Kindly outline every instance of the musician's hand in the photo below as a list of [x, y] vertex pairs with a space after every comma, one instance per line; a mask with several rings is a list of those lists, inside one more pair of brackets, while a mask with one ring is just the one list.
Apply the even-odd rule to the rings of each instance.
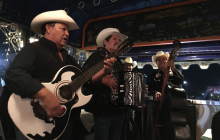
[[51, 95], [48, 95], [48, 97], [44, 99], [43, 103], [43, 107], [44, 107], [47, 113], [49, 119], [51, 117], [56, 117], [60, 115], [61, 111], [61, 109], [60, 104], [56, 97], [52, 94], [53, 95], [49, 94]]
[[92, 77], [92, 82], [94, 83], [98, 81], [108, 74], [109, 74], [109, 73], [111, 70], [116, 60], [115, 58], [111, 58], [111, 59], [104, 60], [104, 64], [105, 62], [104, 68], [103, 68]]
[[114, 64], [117, 60], [116, 58], [109, 58], [111, 59], [104, 60], [105, 66], [104, 64], [104, 69], [105, 73], [109, 73], [111, 70]]
[[148, 93], [148, 85], [145, 86], [146, 93]]
[[162, 93], [158, 92], [154, 95], [154, 100], [157, 101], [161, 101], [161, 94]]
[[167, 61], [167, 66], [171, 67], [171, 70], [174, 71], [175, 71], [176, 68], [175, 67], [173, 60], [169, 61]]
[[114, 89], [118, 88], [117, 87], [117, 81], [113, 78], [112, 77], [113, 74], [111, 72], [111, 75], [106, 75], [106, 76], [102, 78], [102, 84], [103, 84], [111, 88], [111, 89], [114, 93]]
[[61, 111], [61, 109], [60, 104], [58, 100], [50, 91], [45, 88], [42, 88], [38, 93], [34, 95], [34, 97], [43, 101], [43, 107], [45, 110], [49, 119], [51, 117], [55, 117], [59, 115], [60, 115]]

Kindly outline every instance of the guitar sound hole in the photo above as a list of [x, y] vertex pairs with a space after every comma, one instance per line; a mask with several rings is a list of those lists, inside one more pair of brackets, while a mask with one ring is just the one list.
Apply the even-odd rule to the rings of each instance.
[[69, 86], [61, 86], [63, 87], [59, 88], [60, 94], [61, 97], [68, 100], [72, 99], [72, 92], [73, 94], [71, 87]]

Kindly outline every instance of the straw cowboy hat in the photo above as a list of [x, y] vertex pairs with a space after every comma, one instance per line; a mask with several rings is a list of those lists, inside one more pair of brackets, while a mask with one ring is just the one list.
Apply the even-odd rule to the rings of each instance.
[[69, 28], [69, 30], [78, 29], [79, 29], [79, 28], [75, 21], [69, 16], [67, 14], [65, 10], [54, 10], [56, 11], [52, 11], [44, 12], [38, 15], [33, 19], [31, 23], [31, 27], [32, 31], [36, 33], [37, 34], [42, 34], [41, 31], [41, 27], [44, 23], [51, 22], [57, 22], [66, 24]]
[[105, 29], [104, 29], [99, 33], [97, 37], [96, 42], [99, 47], [104, 47], [104, 41], [108, 36], [112, 35], [116, 35], [120, 37], [122, 41], [126, 39], [127, 35], [126, 37], [123, 33], [122, 35], [117, 28], [107, 28]]
[[168, 61], [169, 57], [169, 53], [168, 52], [164, 53], [163, 51], [158, 51], [157, 54], [152, 56], [152, 62], [153, 62], [155, 66], [157, 66], [156, 62], [157, 58], [163, 56], [167, 58]]
[[133, 65], [133, 68], [137, 66], [137, 62], [132, 60], [132, 58], [130, 57], [128, 57], [124, 60], [122, 60], [122, 64], [124, 64], [128, 63]]

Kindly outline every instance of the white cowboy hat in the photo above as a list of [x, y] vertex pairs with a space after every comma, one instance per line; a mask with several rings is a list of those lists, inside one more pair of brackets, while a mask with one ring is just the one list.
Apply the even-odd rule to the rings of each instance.
[[120, 37], [122, 41], [126, 39], [127, 36], [123, 34], [121, 34], [117, 28], [108, 28], [104, 29], [99, 33], [97, 37], [96, 42], [99, 47], [104, 47], [104, 41], [108, 36], [112, 35], [116, 35]]
[[37, 34], [42, 34], [41, 31], [41, 27], [44, 23], [51, 22], [56, 22], [63, 23], [67, 25], [68, 25], [69, 29], [69, 30], [78, 29], [79, 29], [79, 28], [75, 21], [69, 16], [67, 14], [65, 10], [54, 10], [56, 11], [52, 11], [44, 12], [38, 15], [33, 19], [31, 23], [31, 27], [32, 31], [36, 33]]
[[124, 60], [122, 60], [122, 64], [124, 64], [128, 63], [133, 65], [133, 68], [137, 66], [137, 62], [132, 60], [132, 58], [130, 57], [128, 57]]
[[157, 54], [152, 56], [152, 62], [153, 62], [155, 66], [157, 66], [156, 62], [157, 58], [163, 56], [167, 58], [168, 61], [169, 57], [169, 53], [168, 52], [164, 53], [163, 51], [158, 51]]

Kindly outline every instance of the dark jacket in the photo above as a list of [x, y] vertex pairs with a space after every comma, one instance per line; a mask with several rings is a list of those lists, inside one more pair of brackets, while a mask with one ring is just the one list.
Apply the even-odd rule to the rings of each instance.
[[[101, 80], [97, 81], [99, 82], [94, 83], [90, 82], [83, 87], [83, 93], [87, 95], [89, 94], [93, 94], [93, 96], [91, 100], [85, 107], [86, 111], [88, 111], [92, 113], [95, 113], [102, 116], [108, 115], [121, 110], [118, 109], [118, 108], [110, 103], [110, 97], [111, 89], [107, 86], [103, 84]], [[100, 47], [91, 55], [82, 67], [84, 71], [86, 71], [97, 63], [101, 61], [103, 61], [104, 57], [110, 53], [105, 49], [106, 48]], [[117, 60], [114, 65], [113, 68], [113, 72], [119, 72], [123, 70], [123, 66], [119, 58], [117, 58]]]
[[[159, 70], [157, 71], [156, 71], [152, 73], [148, 82], [148, 90], [150, 95], [155, 95], [156, 92], [161, 92], [162, 90], [163, 83], [165, 74], [163, 71]], [[168, 89], [168, 85], [172, 86], [173, 87], [179, 87], [179, 85], [183, 83], [184, 77], [178, 69], [177, 69], [173, 72], [173, 76], [169, 76], [169, 77], [165, 90], [165, 95], [169, 94]]]
[[[7, 112], [7, 101], [12, 93], [13, 92], [19, 95], [23, 98], [31, 97], [35, 94], [44, 86], [40, 83], [42, 82], [51, 82], [55, 75], [59, 69], [66, 65], [73, 65], [79, 68], [81, 68], [80, 67], [72, 56], [68, 55], [67, 51], [63, 48], [60, 52], [62, 53], [63, 61], [61, 59], [58, 54], [58, 51], [55, 43], [43, 37], [38, 42], [30, 43], [32, 44], [27, 44], [16, 56], [14, 60], [9, 67], [6, 73], [5, 77], [5, 81], [6, 85], [4, 88], [5, 89], [2, 94], [1, 98], [1, 100], [5, 100], [4, 105], [0, 104], [5, 107], [0, 111]], [[76, 113], [75, 113], [78, 118], [80, 111], [80, 110], [75, 109]]]
[[58, 54], [58, 51], [55, 43], [45, 38], [41, 38], [39, 41], [34, 43], [28, 44], [17, 54], [14, 60], [8, 69], [5, 76], [5, 80], [6, 86], [10, 88], [14, 93], [18, 94], [23, 98], [30, 97], [34, 94], [38, 92], [43, 86], [40, 82], [51, 82], [53, 78], [59, 69], [66, 65], [72, 65], [76, 66], [80, 68], [80, 67], [77, 63], [72, 56], [68, 55], [67, 51], [63, 48], [60, 52], [62, 53], [63, 61], [61, 59]]
[[[6, 137], [6, 139], [13, 138], [15, 137], [14, 130], [14, 125], [11, 120], [8, 113], [7, 106], [8, 100], [10, 96], [13, 92], [19, 95], [23, 98], [31, 97], [39, 91], [43, 86], [40, 82], [51, 82], [59, 69], [66, 65], [73, 65], [79, 68], [80, 67], [76, 62], [72, 56], [68, 55], [67, 51], [64, 48], [60, 51], [64, 60], [62, 61], [58, 54], [58, 51], [55, 43], [45, 38], [41, 38], [38, 42], [28, 44], [18, 53], [8, 69], [5, 76], [5, 81], [6, 85], [2, 94], [0, 98], [0, 116]], [[70, 118], [74, 121], [78, 121], [80, 114], [80, 108], [76, 108], [78, 109], [73, 109]]]
[[[168, 85], [174, 88], [180, 86], [178, 85], [183, 83], [184, 76], [180, 73], [180, 71], [176, 69], [173, 73], [173, 76], [170, 75], [166, 85], [165, 88], [162, 105], [160, 111], [157, 123], [161, 125], [163, 125], [170, 126], [167, 124], [170, 124], [171, 120], [170, 112], [171, 106], [171, 91]], [[149, 95], [152, 96], [154, 96], [156, 92], [162, 92], [162, 88], [164, 80], [165, 73], [163, 71], [159, 70], [152, 73], [148, 82]], [[153, 114], [154, 118], [156, 118], [158, 111], [157, 113], [158, 107], [159, 101], [155, 101], [156, 104], [153, 105]], [[164, 139], [171, 139], [164, 135]], [[171, 128], [165, 128], [169, 130]], [[162, 130], [161, 132], [163, 132]]]

